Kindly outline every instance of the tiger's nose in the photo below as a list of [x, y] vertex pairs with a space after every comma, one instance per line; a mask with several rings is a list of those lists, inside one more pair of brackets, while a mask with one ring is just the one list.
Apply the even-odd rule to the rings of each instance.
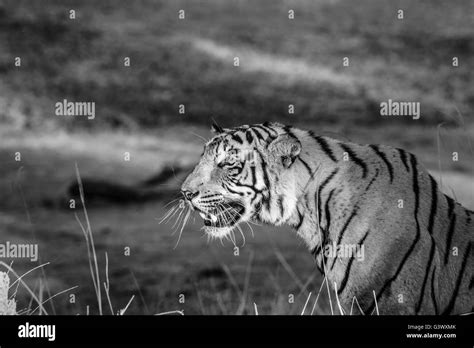
[[196, 192], [192, 192], [187, 190], [182, 190], [181, 192], [185, 198], [186, 199], [190, 201], [191, 200], [198, 195], [198, 194], [197, 190]]

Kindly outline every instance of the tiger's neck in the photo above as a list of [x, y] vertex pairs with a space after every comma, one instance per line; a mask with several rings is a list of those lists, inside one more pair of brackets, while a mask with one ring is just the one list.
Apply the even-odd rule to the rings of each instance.
[[309, 132], [300, 131], [301, 133], [294, 131], [302, 144], [303, 150], [295, 164], [299, 173], [295, 188], [296, 198], [291, 216], [286, 222], [295, 229], [297, 233], [305, 242], [311, 251], [317, 253], [326, 242], [331, 212], [329, 202], [340, 188], [343, 179], [341, 175], [343, 163], [340, 159], [344, 152], [339, 141], [328, 137], [317, 136]]
[[302, 150], [298, 157], [293, 164], [294, 172], [292, 180], [278, 179], [280, 186], [274, 188], [263, 203], [259, 216], [260, 221], [277, 225], [287, 224], [294, 228], [299, 236], [304, 240], [309, 249], [319, 257], [322, 246], [327, 242], [331, 219], [336, 220], [336, 215], [331, 213], [334, 202], [341, 193], [348, 197], [349, 192], [342, 192], [342, 187], [350, 187], [344, 184], [344, 168], [348, 163], [342, 160], [346, 144], [332, 138], [314, 135], [312, 132], [291, 128], [291, 134], [301, 142]]

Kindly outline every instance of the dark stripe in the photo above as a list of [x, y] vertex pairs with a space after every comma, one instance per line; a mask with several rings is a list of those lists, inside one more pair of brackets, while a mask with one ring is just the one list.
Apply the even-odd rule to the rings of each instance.
[[459, 290], [466, 265], [469, 258], [470, 248], [471, 250], [472, 245], [470, 242], [468, 246], [466, 249], [463, 260], [461, 268], [458, 274], [454, 291], [446, 309], [443, 311], [442, 315], [446, 315], [451, 313], [454, 308], [454, 307]]
[[456, 220], [456, 214], [451, 211], [451, 215], [447, 238], [446, 247], [444, 258], [444, 264], [446, 265], [448, 262], [449, 255], [451, 252], [451, 244], [455, 228]]
[[[248, 180], [249, 175], [251, 175], [251, 171], [248, 169], [247, 171], [246, 169], [245, 176], [243, 178], [242, 182], [247, 182]], [[244, 163], [244, 167], [245, 165], [247, 163]]]
[[298, 139], [294, 133], [292, 131], [292, 126], [284, 126], [283, 128], [286, 133], [292, 138], [298, 140]]
[[[432, 198], [430, 214], [429, 218], [428, 231], [432, 237], [431, 236], [432, 242], [432, 249], [431, 253], [434, 253], [435, 243], [435, 239], [434, 241], [433, 234], [434, 222], [437, 211], [438, 199], [438, 188], [437, 183], [431, 175], [428, 177], [430, 178], [431, 188], [431, 194]], [[425, 278], [423, 285], [422, 295], [420, 296], [423, 296], [426, 280], [427, 282], [427, 275], [426, 273]], [[427, 271], [430, 269], [432, 261], [432, 257], [431, 255]], [[421, 299], [418, 305], [421, 306]]]
[[255, 128], [262, 131], [268, 138], [274, 139], [276, 137], [272, 135], [269, 130], [264, 127], [260, 125], [253, 125], [252, 128]]
[[321, 241], [311, 252], [311, 253], [315, 259], [316, 260], [318, 269], [324, 274], [325, 270], [326, 261], [327, 259], [323, 251], [322, 253], [323, 245]]
[[234, 133], [231, 134], [232, 139], [240, 144], [243, 144], [243, 140], [238, 134]]
[[[253, 198], [252, 198], [250, 203], [253, 205], [255, 201], [259, 196], [260, 193], [261, 195], [261, 192], [254, 192], [254, 194]], [[260, 207], [256, 208], [256, 211], [260, 212], [259, 211]], [[261, 203], [262, 202], [258, 203], [261, 204]], [[262, 197], [263, 199], [263, 194]], [[258, 218], [258, 215], [257, 216]]]
[[[352, 257], [349, 261], [348, 265], [346, 268], [343, 280], [342, 280], [340, 288], [338, 290], [338, 294], [341, 294], [344, 290], [347, 284], [348, 279], [350, 274], [351, 267], [354, 260], [354, 257]], [[370, 230], [367, 230], [367, 231], [360, 241], [359, 241], [358, 245], [362, 245], [367, 237], [368, 235]]]
[[450, 248], [451, 243], [454, 231], [456, 216], [452, 214], [454, 213], [455, 204], [454, 200], [450, 197], [446, 195], [444, 195], [447, 201], [448, 205], [448, 217], [450, 221], [449, 228], [448, 226], [448, 231], [446, 243], [447, 246], [445, 250], [444, 259], [445, 266], [448, 262], [449, 254], [451, 251], [449, 250]]
[[446, 195], [445, 194], [446, 201], [447, 199], [448, 207], [448, 218], [450, 218], [453, 212], [455, 204], [454, 200], [450, 197]]
[[312, 176], [314, 172], [313, 171], [311, 167], [302, 159], [300, 159], [302, 158], [298, 156], [298, 158], [303, 164], [307, 170], [310, 176]]
[[283, 218], [284, 214], [283, 197], [281, 194], [278, 198], [277, 203], [279, 206], [279, 207], [281, 218]]
[[260, 190], [255, 187], [256, 186], [244, 184], [242, 183], [238, 183], [239, 186], [249, 188], [253, 191], [257, 193], [262, 193], [263, 191], [264, 190]]
[[437, 202], [438, 198], [437, 196], [438, 192], [437, 188], [437, 184], [436, 182], [430, 174], [429, 179], [430, 177], [431, 187], [431, 194], [432, 198], [431, 203], [431, 208], [430, 212], [428, 228], [428, 232], [432, 235], [433, 235], [433, 230], [434, 222], [437, 210]]
[[317, 142], [319, 146], [323, 151], [333, 162], [337, 162], [337, 160], [327, 141], [323, 137], [315, 135], [312, 131], [308, 131], [309, 135]]
[[436, 264], [433, 266], [433, 270], [431, 276], [431, 296], [433, 303], [435, 311], [435, 314], [438, 315], [438, 307], [436, 299], [434, 283], [435, 276]]
[[329, 208], [329, 202], [332, 197], [333, 193], [334, 193], [335, 189], [332, 189], [329, 194], [325, 204], [325, 212], [326, 226], [325, 228], [326, 232], [329, 232], [330, 222], [331, 224], [331, 218]]
[[[382, 287], [379, 291], [376, 297], [378, 299], [382, 294], [391, 284], [398, 276], [405, 264], [407, 260], [412, 253], [414, 249], [420, 238], [420, 226], [418, 218], [419, 202], [419, 189], [418, 176], [417, 163], [416, 159], [414, 155], [410, 154], [410, 162], [412, 167], [413, 173], [412, 179], [413, 181], [413, 188], [415, 200], [415, 204], [414, 215], [416, 226], [416, 235], [410, 247], [402, 259], [394, 275], [386, 281]], [[369, 308], [369, 313], [372, 313], [375, 306], [375, 301]]]
[[321, 244], [320, 242], [317, 246], [312, 249], [311, 253], [315, 258], [320, 251], [321, 251], [322, 247], [321, 248]]
[[226, 188], [229, 192], [240, 195], [240, 196], [244, 196], [246, 194], [243, 192], [238, 192], [233, 190], [227, 185], [226, 184]]
[[256, 172], [256, 168], [255, 166], [251, 166], [252, 181], [252, 185], [256, 186], [257, 182]]
[[[356, 206], [355, 209], [354, 209], [342, 228], [337, 241], [336, 245], [340, 245], [341, 242], [345, 232], [352, 219], [357, 215], [357, 211], [358, 209]], [[332, 264], [330, 268], [332, 270], [335, 264], [336, 258], [334, 258]]]
[[317, 205], [318, 223], [320, 227], [321, 212], [320, 207], [321, 202], [320, 196], [321, 198], [321, 193], [322, 191], [325, 187], [332, 179], [336, 174], [338, 171], [338, 167], [331, 172], [321, 184], [318, 188], [315, 199], [317, 200]]
[[260, 163], [262, 168], [262, 172], [265, 185], [266, 188], [268, 193], [268, 198], [263, 197], [263, 201], [265, 205], [266, 205], [268, 210], [270, 210], [271, 192], [271, 188], [270, 183], [268, 176], [266, 164], [261, 153], [257, 150], [256, 150], [258, 153], [261, 159]]
[[[274, 129], [274, 127], [269, 123], [271, 122], [264, 122], [261, 126], [265, 127], [265, 129], [267, 129], [270, 133], [273, 132], [276, 134], [274, 135], [273, 136], [273, 137], [277, 137], [278, 135], [278, 131]], [[285, 127], [290, 127], [291, 129], [291, 126], [287, 126]]]
[[296, 227], [297, 232], [298, 231], [302, 224], [304, 220], [304, 217], [300, 212], [298, 208], [297, 211], [299, 217], [299, 221]]
[[356, 206], [352, 212], [350, 216], [345, 223], [339, 235], [337, 242], [338, 246], [340, 244], [343, 238], [345, 232], [352, 219], [357, 215], [358, 207]]
[[252, 129], [255, 134], [259, 140], [264, 141], [265, 141], [264, 137], [260, 134], [260, 131], [256, 129]]
[[268, 178], [268, 174], [266, 168], [266, 164], [261, 153], [257, 150], [256, 150], [258, 153], [261, 159], [260, 163], [262, 168], [262, 172], [264, 180], [264, 183], [267, 190], [270, 190], [270, 182]]
[[400, 157], [407, 171], [409, 172], [409, 167], [407, 159], [407, 154], [404, 150], [400, 149], [397, 148], [398, 151], [400, 155]]
[[362, 178], [365, 178], [367, 174], [368, 169], [366, 163], [358, 157], [357, 156], [353, 150], [346, 144], [340, 144], [341, 148], [346, 152], [347, 152], [351, 160], [359, 166], [362, 170], [363, 171]]
[[253, 141], [252, 131], [250, 130], [249, 130], [245, 132], [246, 138], [249, 144], [250, 142], [250, 145]]
[[391, 163], [389, 161], [384, 153], [375, 145], [369, 145], [374, 151], [385, 163], [388, 169], [390, 177], [390, 181], [392, 184], [393, 180], [393, 167]]
[[422, 286], [421, 291], [416, 308], [416, 314], [418, 314], [420, 310], [422, 305], [425, 292], [425, 289], [431, 267], [432, 262], [434, 257], [435, 245], [433, 238], [432, 236], [431, 238], [431, 245], [428, 263], [427, 265], [425, 274]]
[[379, 175], [379, 170], [380, 169], [376, 168], [376, 172], [375, 174], [365, 189], [364, 192], [367, 192], [373, 183]]

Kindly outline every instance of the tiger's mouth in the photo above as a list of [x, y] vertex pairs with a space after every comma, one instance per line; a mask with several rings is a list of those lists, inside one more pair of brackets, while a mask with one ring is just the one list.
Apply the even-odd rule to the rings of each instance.
[[200, 211], [199, 213], [203, 220], [206, 227], [215, 228], [226, 228], [235, 226], [241, 219], [245, 211], [245, 207], [241, 204], [236, 202], [229, 202], [219, 208], [212, 208], [205, 211]]

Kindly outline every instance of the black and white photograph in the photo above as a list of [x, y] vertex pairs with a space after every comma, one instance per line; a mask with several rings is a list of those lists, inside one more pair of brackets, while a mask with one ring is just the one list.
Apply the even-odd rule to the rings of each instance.
[[[127, 340], [127, 327], [141, 327], [145, 335], [173, 335], [174, 343], [192, 342], [196, 322], [208, 333], [215, 324], [252, 344], [249, 331], [284, 334], [282, 327], [305, 328], [336, 342], [356, 333], [360, 343], [374, 344], [372, 335], [383, 335], [381, 344], [468, 346], [474, 345], [474, 255], [474, 0], [135, 0], [0, 0], [0, 316], [0, 346], [89, 342], [119, 345]], [[65, 334], [76, 322], [104, 337], [97, 341], [74, 330], [77, 339]]]

